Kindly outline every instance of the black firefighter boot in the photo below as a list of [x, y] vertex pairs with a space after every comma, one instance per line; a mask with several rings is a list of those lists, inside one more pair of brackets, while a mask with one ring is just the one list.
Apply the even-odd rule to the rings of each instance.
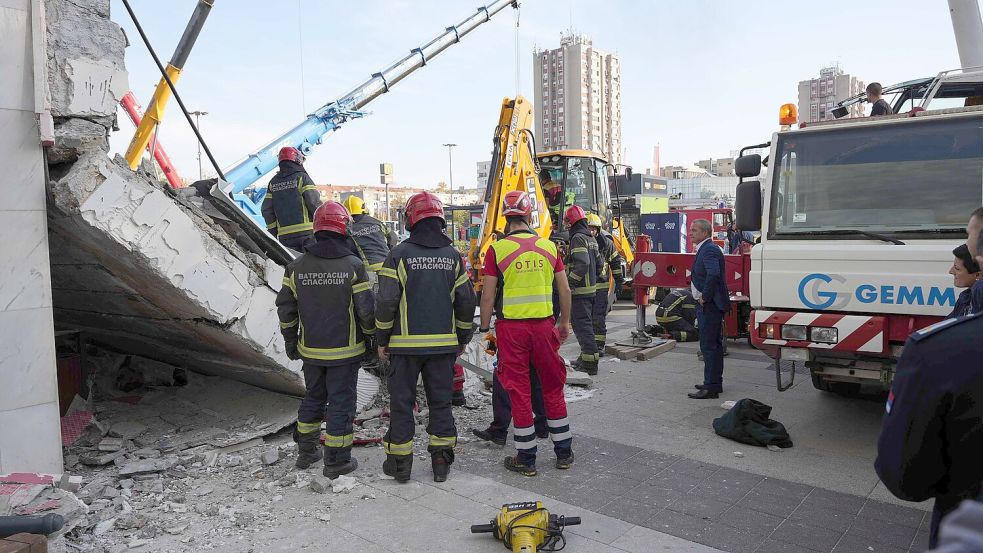
[[431, 453], [432, 460], [433, 480], [436, 482], [445, 482], [449, 473], [451, 464], [454, 462], [455, 455], [453, 449], [439, 449]]
[[598, 360], [592, 361], [582, 361], [581, 370], [590, 376], [594, 376], [598, 374]]
[[308, 433], [301, 433], [295, 429], [293, 435], [294, 440], [298, 445], [298, 457], [296, 461], [295, 466], [300, 469], [306, 469], [321, 459], [322, 455], [319, 446], [320, 431], [316, 431]]
[[340, 448], [324, 446], [325, 460], [323, 475], [330, 479], [335, 479], [342, 475], [348, 474], [356, 470], [358, 466], [357, 460], [351, 456], [351, 447]]
[[413, 457], [412, 455], [398, 455], [387, 454], [386, 459], [383, 464], [383, 473], [388, 476], [394, 477], [397, 482], [401, 483], [405, 483], [410, 480]]

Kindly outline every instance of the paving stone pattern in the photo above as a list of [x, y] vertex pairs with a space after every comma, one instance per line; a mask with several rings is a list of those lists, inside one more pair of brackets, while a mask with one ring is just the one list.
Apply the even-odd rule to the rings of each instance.
[[921, 552], [927, 549], [929, 514], [918, 510], [746, 472], [592, 437], [574, 437], [575, 467], [564, 472], [553, 468], [554, 455], [549, 440], [539, 440], [538, 476], [529, 478], [498, 469], [504, 457], [514, 452], [510, 443], [505, 449], [478, 443], [463, 447], [454, 469], [477, 474], [530, 492], [530, 499], [555, 499], [637, 525], [730, 552], [773, 552], [894, 553]]

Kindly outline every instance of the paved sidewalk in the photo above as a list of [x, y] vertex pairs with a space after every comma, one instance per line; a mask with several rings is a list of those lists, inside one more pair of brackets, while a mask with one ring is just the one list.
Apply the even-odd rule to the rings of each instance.
[[[619, 524], [604, 522], [595, 539], [613, 545], [633, 524], [731, 552], [815, 551], [820, 552], [903, 552], [924, 550], [927, 543], [928, 512], [757, 474], [592, 437], [575, 437], [576, 466], [567, 472], [552, 468], [553, 455], [548, 440], [540, 440], [539, 476], [530, 478], [491, 468], [513, 449], [479, 445], [466, 448], [459, 457], [458, 470], [479, 473], [508, 486], [530, 490], [536, 498], [551, 498], [575, 506], [570, 514], [591, 511], [617, 519]], [[584, 515], [588, 519], [600, 515]]]

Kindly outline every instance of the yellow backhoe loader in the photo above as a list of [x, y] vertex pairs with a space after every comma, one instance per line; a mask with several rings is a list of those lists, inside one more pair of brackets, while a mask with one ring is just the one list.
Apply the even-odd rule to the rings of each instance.
[[[519, 95], [516, 99], [505, 98], [502, 103], [499, 121], [494, 133], [491, 165], [483, 201], [484, 213], [477, 237], [472, 242], [468, 256], [476, 286], [480, 289], [480, 272], [486, 252], [492, 242], [504, 233], [505, 219], [501, 212], [501, 202], [505, 194], [514, 190], [527, 191], [533, 203], [532, 228], [539, 235], [563, 245], [568, 241], [569, 235], [562, 222], [562, 216], [566, 208], [574, 204], [599, 215], [614, 239], [615, 245], [627, 264], [622, 273], [631, 278], [627, 270], [634, 257], [630, 238], [623, 232], [620, 218], [612, 211], [610, 185], [618, 169], [600, 154], [584, 150], [564, 150], [537, 154], [532, 128], [534, 117], [532, 103]], [[631, 168], [624, 168], [629, 175]]]

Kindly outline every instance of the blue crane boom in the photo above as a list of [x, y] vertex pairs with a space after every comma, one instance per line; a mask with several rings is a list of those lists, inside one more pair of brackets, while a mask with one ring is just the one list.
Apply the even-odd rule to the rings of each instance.
[[263, 197], [266, 192], [265, 187], [256, 187], [249, 195], [245, 190], [277, 166], [279, 149], [286, 146], [296, 147], [306, 155], [330, 132], [335, 130], [348, 121], [366, 115], [360, 109], [415, 71], [425, 65], [436, 56], [508, 6], [518, 7], [518, 0], [499, 0], [479, 8], [477, 12], [455, 26], [447, 27], [444, 32], [425, 45], [414, 49], [406, 56], [381, 72], [375, 73], [369, 79], [338, 99], [319, 108], [304, 121], [250, 155], [225, 173], [227, 181], [230, 185], [226, 190], [244, 211], [264, 227], [260, 210]]

